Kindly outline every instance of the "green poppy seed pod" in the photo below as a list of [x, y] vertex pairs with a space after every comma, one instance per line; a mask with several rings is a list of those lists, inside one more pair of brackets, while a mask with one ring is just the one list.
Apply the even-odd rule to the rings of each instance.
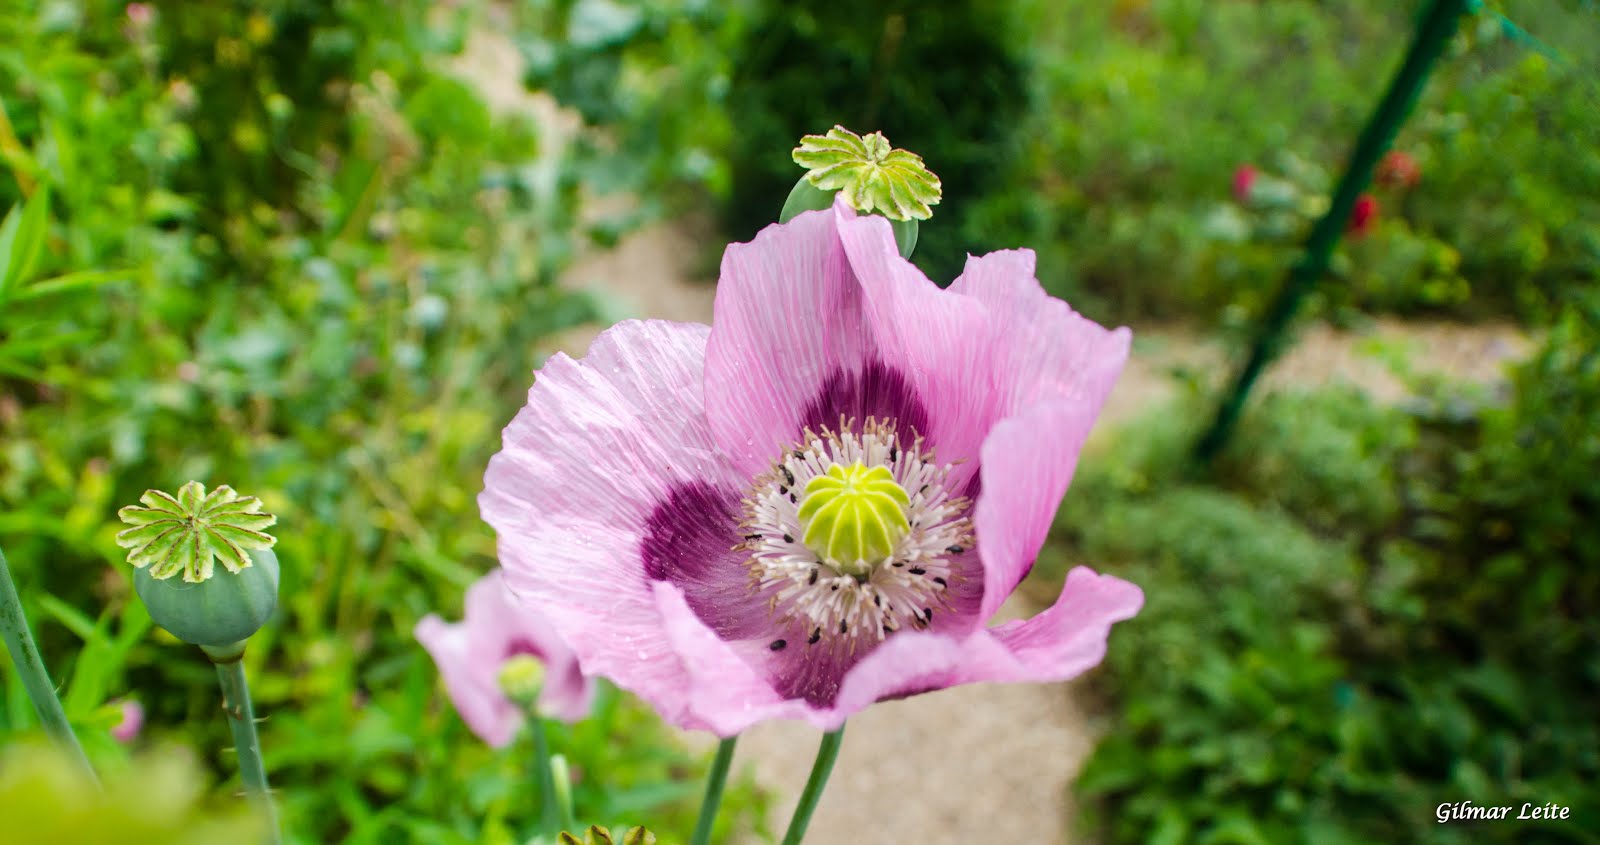
[[178, 578], [155, 579], [149, 567], [135, 570], [135, 588], [155, 623], [185, 642], [201, 646], [219, 647], [242, 642], [264, 625], [275, 608], [279, 584], [279, 563], [271, 549], [250, 549], [251, 564], [236, 573], [223, 571], [197, 584]]
[[[561, 845], [614, 845], [617, 841], [606, 827], [590, 826], [582, 840], [570, 832], [562, 832], [557, 840]], [[657, 840], [653, 833], [642, 827], [636, 826], [627, 830], [620, 841], [622, 845], [655, 845]]]
[[[791, 191], [780, 214], [779, 223], [786, 223], [802, 212], [831, 208], [838, 191], [821, 189], [812, 184], [807, 177], [802, 177]], [[909, 259], [916, 245], [918, 238], [919, 224], [916, 219], [903, 220], [890, 220], [897, 246], [902, 257]]]

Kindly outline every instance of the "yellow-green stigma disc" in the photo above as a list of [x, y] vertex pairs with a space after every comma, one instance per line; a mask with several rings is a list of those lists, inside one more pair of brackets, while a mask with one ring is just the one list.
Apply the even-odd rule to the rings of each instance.
[[798, 513], [804, 531], [803, 542], [826, 563], [844, 574], [864, 576], [892, 553], [896, 545], [910, 530], [906, 511], [910, 497], [885, 466], [867, 467], [859, 461], [848, 466], [836, 464], [807, 483]]
[[519, 654], [509, 658], [502, 663], [497, 678], [501, 690], [509, 700], [523, 708], [530, 710], [535, 707], [540, 694], [544, 677], [544, 666], [537, 658], [526, 654]]

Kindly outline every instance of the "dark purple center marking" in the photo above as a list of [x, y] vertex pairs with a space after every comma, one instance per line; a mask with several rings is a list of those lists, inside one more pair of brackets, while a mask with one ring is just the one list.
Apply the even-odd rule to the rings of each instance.
[[816, 430], [837, 428], [841, 416], [860, 426], [869, 417], [894, 423], [898, 432], [908, 442], [928, 430], [928, 412], [906, 377], [899, 371], [875, 361], [866, 364], [859, 372], [835, 371], [808, 405], [802, 415], [802, 426]]
[[641, 546], [641, 559], [648, 579], [671, 582], [684, 591], [688, 605], [703, 622], [725, 641], [768, 635], [775, 627], [765, 604], [751, 591], [746, 563], [749, 553], [733, 550], [740, 542], [740, 501], [737, 492], [720, 490], [704, 482], [691, 482], [676, 487], [650, 514]]
[[518, 656], [526, 655], [534, 657], [543, 662], [547, 659], [542, 650], [529, 640], [519, 638], [511, 641], [506, 645], [502, 658], [502, 662]]

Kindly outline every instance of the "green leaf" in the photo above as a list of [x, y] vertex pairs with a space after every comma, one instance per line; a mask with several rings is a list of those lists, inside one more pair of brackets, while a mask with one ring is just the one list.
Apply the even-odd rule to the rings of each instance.
[[48, 228], [49, 190], [42, 187], [31, 199], [11, 209], [4, 222], [0, 224], [0, 257], [4, 270], [0, 277], [0, 301], [4, 301], [9, 291], [24, 284], [35, 268], [43, 249]]
[[96, 635], [96, 623], [76, 608], [46, 592], [38, 597], [38, 605], [45, 615], [52, 617], [85, 643], [92, 641]]
[[99, 270], [101, 271], [82, 271], [69, 273], [43, 280], [21, 288], [12, 294], [9, 301], [18, 302], [41, 298], [56, 294], [73, 292], [127, 280], [130, 276], [124, 271]]

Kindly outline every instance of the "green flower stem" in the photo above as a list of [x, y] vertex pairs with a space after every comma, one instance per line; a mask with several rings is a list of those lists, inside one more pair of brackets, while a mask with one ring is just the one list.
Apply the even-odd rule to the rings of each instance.
[[13, 663], [30, 697], [44, 729], [79, 762], [92, 781], [99, 782], [67, 719], [34, 641], [4, 554], [0, 550], [0, 628]]
[[540, 815], [541, 829], [548, 831], [554, 829], [557, 824], [565, 825], [565, 820], [559, 818], [561, 813], [551, 768], [551, 760], [544, 719], [531, 714], [526, 722], [533, 739], [535, 757], [534, 766], [541, 799]]
[[704, 845], [708, 844], [721, 801], [737, 741], [737, 736], [721, 739], [710, 771], [704, 796], [695, 829], [690, 840], [690, 845]]
[[799, 845], [802, 841], [807, 828], [829, 778], [841, 746], [844, 728], [842, 725], [838, 730], [827, 733], [822, 738], [812, 770], [782, 841], [782, 845]]
[[242, 661], [244, 642], [217, 647], [200, 646], [216, 667], [223, 696], [223, 702], [236, 748], [241, 779], [248, 797], [268, 825], [267, 844], [276, 845], [282, 841], [275, 809], [263, 764], [252, 701]]

